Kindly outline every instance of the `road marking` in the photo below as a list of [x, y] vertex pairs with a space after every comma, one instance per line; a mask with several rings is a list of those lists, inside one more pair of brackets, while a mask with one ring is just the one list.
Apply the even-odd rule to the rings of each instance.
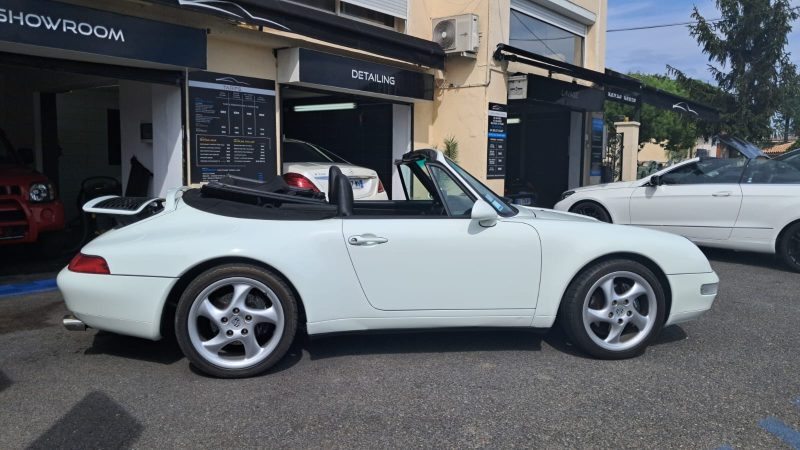
[[12, 296], [51, 291], [57, 289], [56, 280], [55, 278], [51, 279], [41, 280], [25, 283], [0, 285], [0, 298]]
[[759, 422], [759, 426], [782, 440], [796, 450], [800, 450], [800, 433], [774, 417], [769, 417]]

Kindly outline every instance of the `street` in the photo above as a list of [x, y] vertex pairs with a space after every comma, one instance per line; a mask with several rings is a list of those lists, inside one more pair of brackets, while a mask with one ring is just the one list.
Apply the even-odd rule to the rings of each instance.
[[246, 447], [375, 448], [384, 447], [693, 448], [791, 448], [800, 445], [800, 360], [797, 356], [800, 275], [786, 271], [772, 256], [706, 250], [721, 279], [720, 294], [711, 312], [693, 322], [667, 328], [642, 357], [624, 361], [597, 361], [573, 351], [560, 332], [539, 333], [497, 330], [351, 335], [300, 340], [279, 365], [264, 376], [240, 380], [211, 379], [191, 369], [174, 343], [145, 341], [96, 331], [68, 332], [59, 325], [65, 310], [58, 291], [0, 299], [0, 448], [237, 448]]

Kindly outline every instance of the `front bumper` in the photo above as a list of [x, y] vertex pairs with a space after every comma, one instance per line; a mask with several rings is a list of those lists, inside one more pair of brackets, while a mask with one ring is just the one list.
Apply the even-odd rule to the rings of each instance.
[[34, 204], [22, 201], [15, 197], [2, 196], [0, 200], [0, 245], [32, 243], [37, 241], [41, 233], [65, 229], [65, 220], [63, 204], [58, 200], [50, 202]]
[[691, 274], [667, 275], [672, 293], [672, 303], [669, 317], [665, 325], [671, 325], [691, 320], [696, 318], [711, 309], [717, 294], [705, 295], [701, 293], [701, 287], [705, 285], [719, 283], [719, 278], [713, 271], [708, 273]]
[[89, 327], [121, 334], [156, 340], [161, 339], [161, 317], [166, 300], [177, 279], [171, 278], [75, 273], [65, 268], [58, 274], [57, 283], [67, 307], [74, 316]]

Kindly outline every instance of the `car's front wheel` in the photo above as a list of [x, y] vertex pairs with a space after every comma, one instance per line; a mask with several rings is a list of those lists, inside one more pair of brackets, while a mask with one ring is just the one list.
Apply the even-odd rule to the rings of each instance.
[[569, 212], [592, 217], [602, 222], [612, 223], [611, 217], [607, 210], [601, 205], [593, 201], [582, 201], [572, 207]]
[[800, 272], [800, 222], [791, 225], [782, 235], [782, 237], [778, 245], [778, 253], [788, 267], [796, 272]]
[[566, 333], [580, 349], [593, 356], [605, 359], [620, 359], [632, 357], [642, 353], [663, 326], [665, 310], [665, 298], [664, 291], [657, 277], [645, 266], [635, 261], [619, 259], [600, 262], [583, 270], [570, 284], [562, 301], [559, 317]]
[[266, 269], [249, 265], [231, 264], [211, 269], [201, 274], [189, 284], [178, 302], [175, 319], [176, 338], [183, 352], [194, 366], [206, 373], [217, 377], [232, 378], [254, 376], [267, 370], [282, 358], [293, 341], [297, 326], [297, 303], [292, 291], [281, 278]]

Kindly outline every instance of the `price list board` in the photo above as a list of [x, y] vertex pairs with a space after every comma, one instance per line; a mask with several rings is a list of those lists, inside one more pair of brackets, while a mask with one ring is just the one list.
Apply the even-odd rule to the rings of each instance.
[[487, 170], [487, 179], [504, 179], [506, 171], [506, 153], [507, 131], [507, 106], [501, 104], [489, 103], [488, 118]]
[[189, 88], [190, 142], [192, 155], [190, 178], [192, 183], [215, 181], [227, 175], [232, 175], [260, 180], [265, 180], [276, 176], [276, 146], [275, 85], [274, 81], [208, 72], [189, 73]]

